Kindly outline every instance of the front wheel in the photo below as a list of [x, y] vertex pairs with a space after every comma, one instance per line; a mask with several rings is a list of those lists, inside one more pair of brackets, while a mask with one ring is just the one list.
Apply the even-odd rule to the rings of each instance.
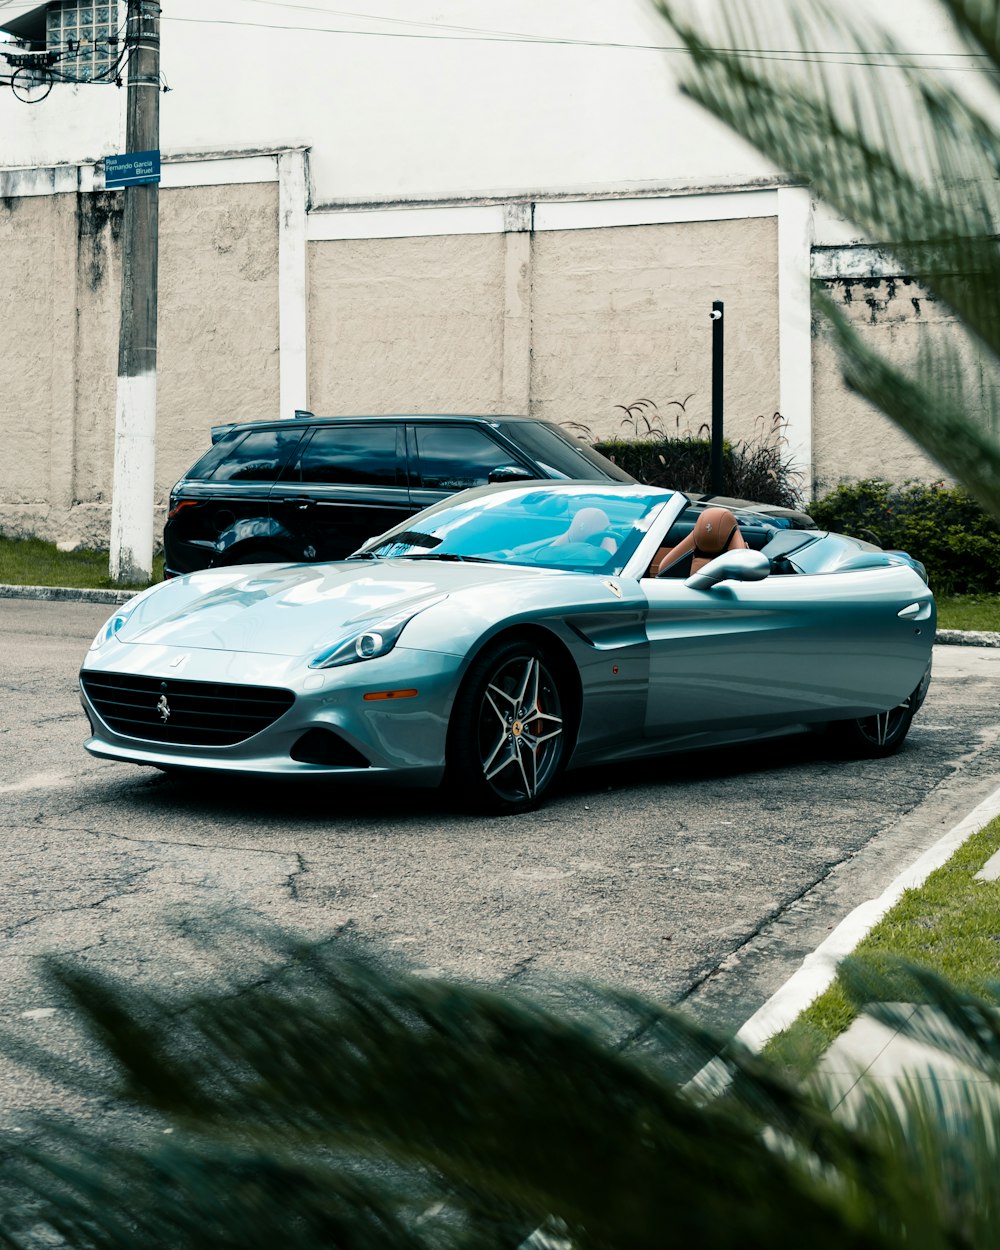
[[477, 807], [499, 813], [513, 813], [527, 810], [539, 803], [555, 782], [565, 765], [568, 749], [566, 700], [561, 695], [554, 665], [545, 650], [528, 641], [513, 640], [488, 649], [473, 664], [456, 701], [449, 733], [448, 782]]

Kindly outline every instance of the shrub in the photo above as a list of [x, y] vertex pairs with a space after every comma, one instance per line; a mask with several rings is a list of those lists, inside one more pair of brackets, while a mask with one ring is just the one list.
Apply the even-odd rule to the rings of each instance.
[[670, 488], [693, 494], [715, 494], [791, 508], [801, 507], [798, 485], [800, 476], [785, 455], [784, 422], [780, 412], [767, 419], [760, 415], [755, 422], [761, 433], [752, 440], [734, 443], [725, 439], [723, 450], [723, 486], [719, 492], [712, 491], [710, 426], [702, 424], [696, 434], [680, 424], [687, 415], [686, 407], [693, 394], [684, 400], [669, 400], [664, 409], [673, 409], [673, 429], [653, 400], [642, 398], [628, 405], [615, 405], [624, 415], [619, 423], [632, 435], [598, 441], [587, 426], [577, 422], [565, 422], [566, 427], [593, 444], [596, 449], [644, 484]]
[[963, 488], [946, 488], [942, 483], [924, 484], [909, 482], [897, 487], [880, 480], [870, 479], [842, 485], [808, 508], [818, 526], [871, 541], [884, 548], [904, 550], [925, 564], [932, 588], [939, 594], [1000, 593], [1000, 527]]
[[[699, 494], [711, 493], [711, 442], [707, 439], [688, 436], [606, 440], [595, 444], [595, 448], [643, 483]], [[723, 482], [722, 495], [763, 503], [795, 508], [801, 506], [796, 485], [797, 474], [783, 455], [782, 445], [761, 441], [734, 444], [727, 441], [723, 449]]]

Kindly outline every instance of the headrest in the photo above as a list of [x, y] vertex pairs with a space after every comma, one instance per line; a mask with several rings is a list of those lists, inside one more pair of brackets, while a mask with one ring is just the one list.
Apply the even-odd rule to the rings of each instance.
[[697, 549], [704, 554], [711, 555], [718, 554], [725, 550], [737, 526], [735, 516], [727, 509], [720, 507], [711, 507], [700, 513], [694, 527], [693, 535]]
[[563, 537], [563, 541], [568, 543], [584, 541], [593, 535], [609, 528], [610, 522], [606, 512], [596, 507], [585, 507], [574, 515], [569, 528]]

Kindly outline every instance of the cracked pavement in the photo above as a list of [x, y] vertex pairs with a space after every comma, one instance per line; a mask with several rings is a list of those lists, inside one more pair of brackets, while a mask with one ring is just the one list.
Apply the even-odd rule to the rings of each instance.
[[[58, 1045], [67, 1025], [40, 988], [37, 956], [69, 952], [107, 971], [168, 988], [222, 969], [236, 976], [258, 967], [253, 940], [224, 921], [260, 919], [310, 935], [331, 934], [346, 924], [364, 939], [428, 972], [524, 986], [580, 978], [622, 986], [686, 1006], [711, 1024], [737, 1029], [853, 907], [882, 890], [902, 869], [1000, 784], [1000, 649], [938, 647], [930, 694], [901, 755], [886, 761], [853, 762], [829, 758], [814, 739], [788, 740], [572, 776], [539, 813], [489, 820], [457, 813], [436, 793], [280, 785], [210, 778], [188, 783], [148, 770], [93, 760], [82, 749], [87, 726], [76, 694], [78, 663], [109, 609], [88, 603], [0, 601], [0, 1024]], [[0, 1120], [28, 1097], [26, 1085], [0, 1083]], [[205, 951], [187, 939], [191, 932], [218, 938], [219, 950]]]

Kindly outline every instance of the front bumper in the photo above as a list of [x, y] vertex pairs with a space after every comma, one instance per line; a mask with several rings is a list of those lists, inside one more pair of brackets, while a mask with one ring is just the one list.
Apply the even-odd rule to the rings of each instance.
[[[233, 745], [220, 747], [156, 741], [117, 731], [107, 723], [81, 683], [81, 699], [93, 731], [84, 748], [96, 757], [167, 769], [187, 769], [282, 778], [325, 777], [375, 784], [438, 785], [444, 774], [448, 722], [459, 673], [459, 657], [398, 647], [382, 658], [327, 670], [310, 670], [299, 658], [121, 643], [114, 639], [87, 656], [80, 675], [107, 673], [161, 679], [169, 690], [170, 681], [217, 683], [275, 687], [293, 692], [293, 704], [266, 728]], [[292, 757], [304, 736], [314, 730], [329, 731], [362, 759], [357, 765], [311, 763]], [[372, 697], [400, 690], [417, 693], [389, 698]]]

